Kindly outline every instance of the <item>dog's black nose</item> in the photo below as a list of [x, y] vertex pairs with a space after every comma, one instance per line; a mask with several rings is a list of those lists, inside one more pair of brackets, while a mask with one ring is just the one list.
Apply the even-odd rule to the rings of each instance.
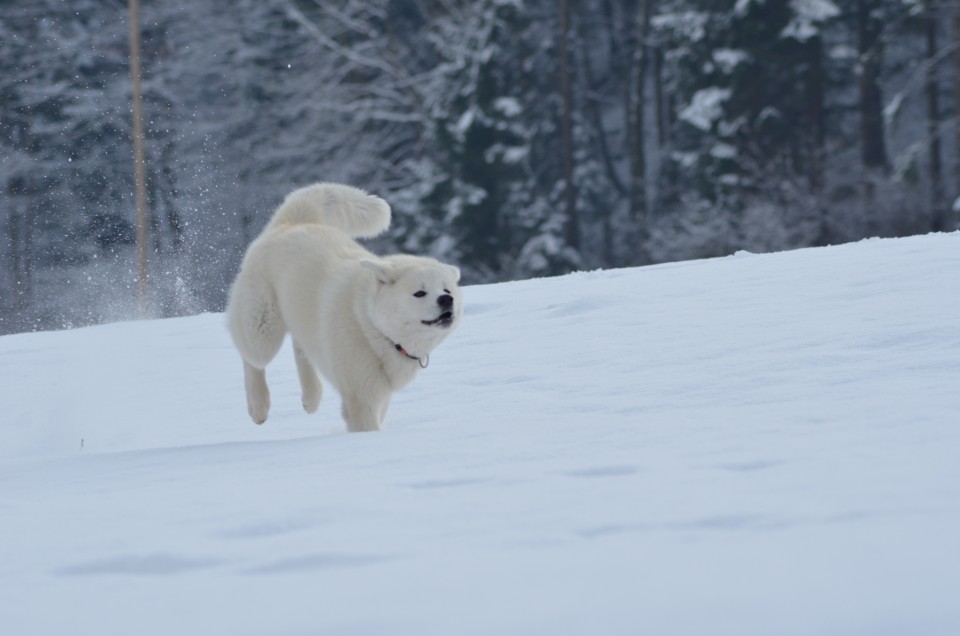
[[445, 309], [449, 309], [453, 304], [453, 298], [450, 294], [445, 294], [438, 297], [437, 302], [440, 307]]

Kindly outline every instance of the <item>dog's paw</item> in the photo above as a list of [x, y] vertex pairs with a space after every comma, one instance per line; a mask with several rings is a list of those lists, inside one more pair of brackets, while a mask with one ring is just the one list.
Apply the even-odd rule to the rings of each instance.
[[311, 414], [315, 413], [318, 409], [321, 400], [322, 392], [319, 387], [314, 391], [305, 391], [302, 395], [302, 404], [306, 413]]
[[248, 413], [255, 424], [262, 425], [267, 419], [269, 407], [269, 404], [265, 405], [252, 405], [248, 405]]

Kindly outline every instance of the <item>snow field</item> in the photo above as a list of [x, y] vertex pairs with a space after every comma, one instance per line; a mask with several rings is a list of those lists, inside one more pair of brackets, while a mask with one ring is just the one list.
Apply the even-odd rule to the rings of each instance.
[[766, 255], [751, 255], [467, 288], [465, 323], [433, 354], [430, 367], [396, 397], [382, 433], [347, 435], [331, 388], [314, 417], [303, 414], [289, 345], [268, 370], [274, 407], [264, 427], [246, 418], [240, 365], [219, 315], [107, 325], [70, 331], [0, 337], [0, 634], [738, 634], [960, 634], [960, 550], [960, 427], [960, 234], [954, 233]]

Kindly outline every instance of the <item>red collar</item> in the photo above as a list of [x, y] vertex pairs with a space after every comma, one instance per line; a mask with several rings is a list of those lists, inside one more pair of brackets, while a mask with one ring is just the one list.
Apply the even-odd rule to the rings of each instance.
[[411, 354], [402, 347], [399, 343], [395, 343], [394, 347], [398, 352], [406, 357], [418, 362], [421, 368], [427, 368], [429, 361], [429, 356], [427, 355], [423, 357], [418, 357]]

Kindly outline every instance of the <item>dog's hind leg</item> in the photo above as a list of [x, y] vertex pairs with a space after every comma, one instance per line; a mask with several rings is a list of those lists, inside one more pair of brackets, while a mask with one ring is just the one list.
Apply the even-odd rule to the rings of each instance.
[[259, 425], [266, 421], [270, 406], [270, 395], [265, 376], [265, 370], [253, 366], [244, 359], [244, 375], [248, 412], [255, 423]]
[[238, 291], [232, 296], [228, 309], [228, 324], [235, 344], [243, 360], [246, 394], [249, 414], [255, 423], [261, 424], [266, 420], [270, 405], [270, 395], [266, 382], [264, 369], [279, 351], [286, 333], [286, 327], [268, 291], [254, 287], [248, 287]]
[[322, 384], [318, 375], [315, 369], [298, 343], [294, 339], [293, 346], [295, 359], [302, 391], [302, 403], [306, 412], [311, 414], [317, 411], [322, 394]]

